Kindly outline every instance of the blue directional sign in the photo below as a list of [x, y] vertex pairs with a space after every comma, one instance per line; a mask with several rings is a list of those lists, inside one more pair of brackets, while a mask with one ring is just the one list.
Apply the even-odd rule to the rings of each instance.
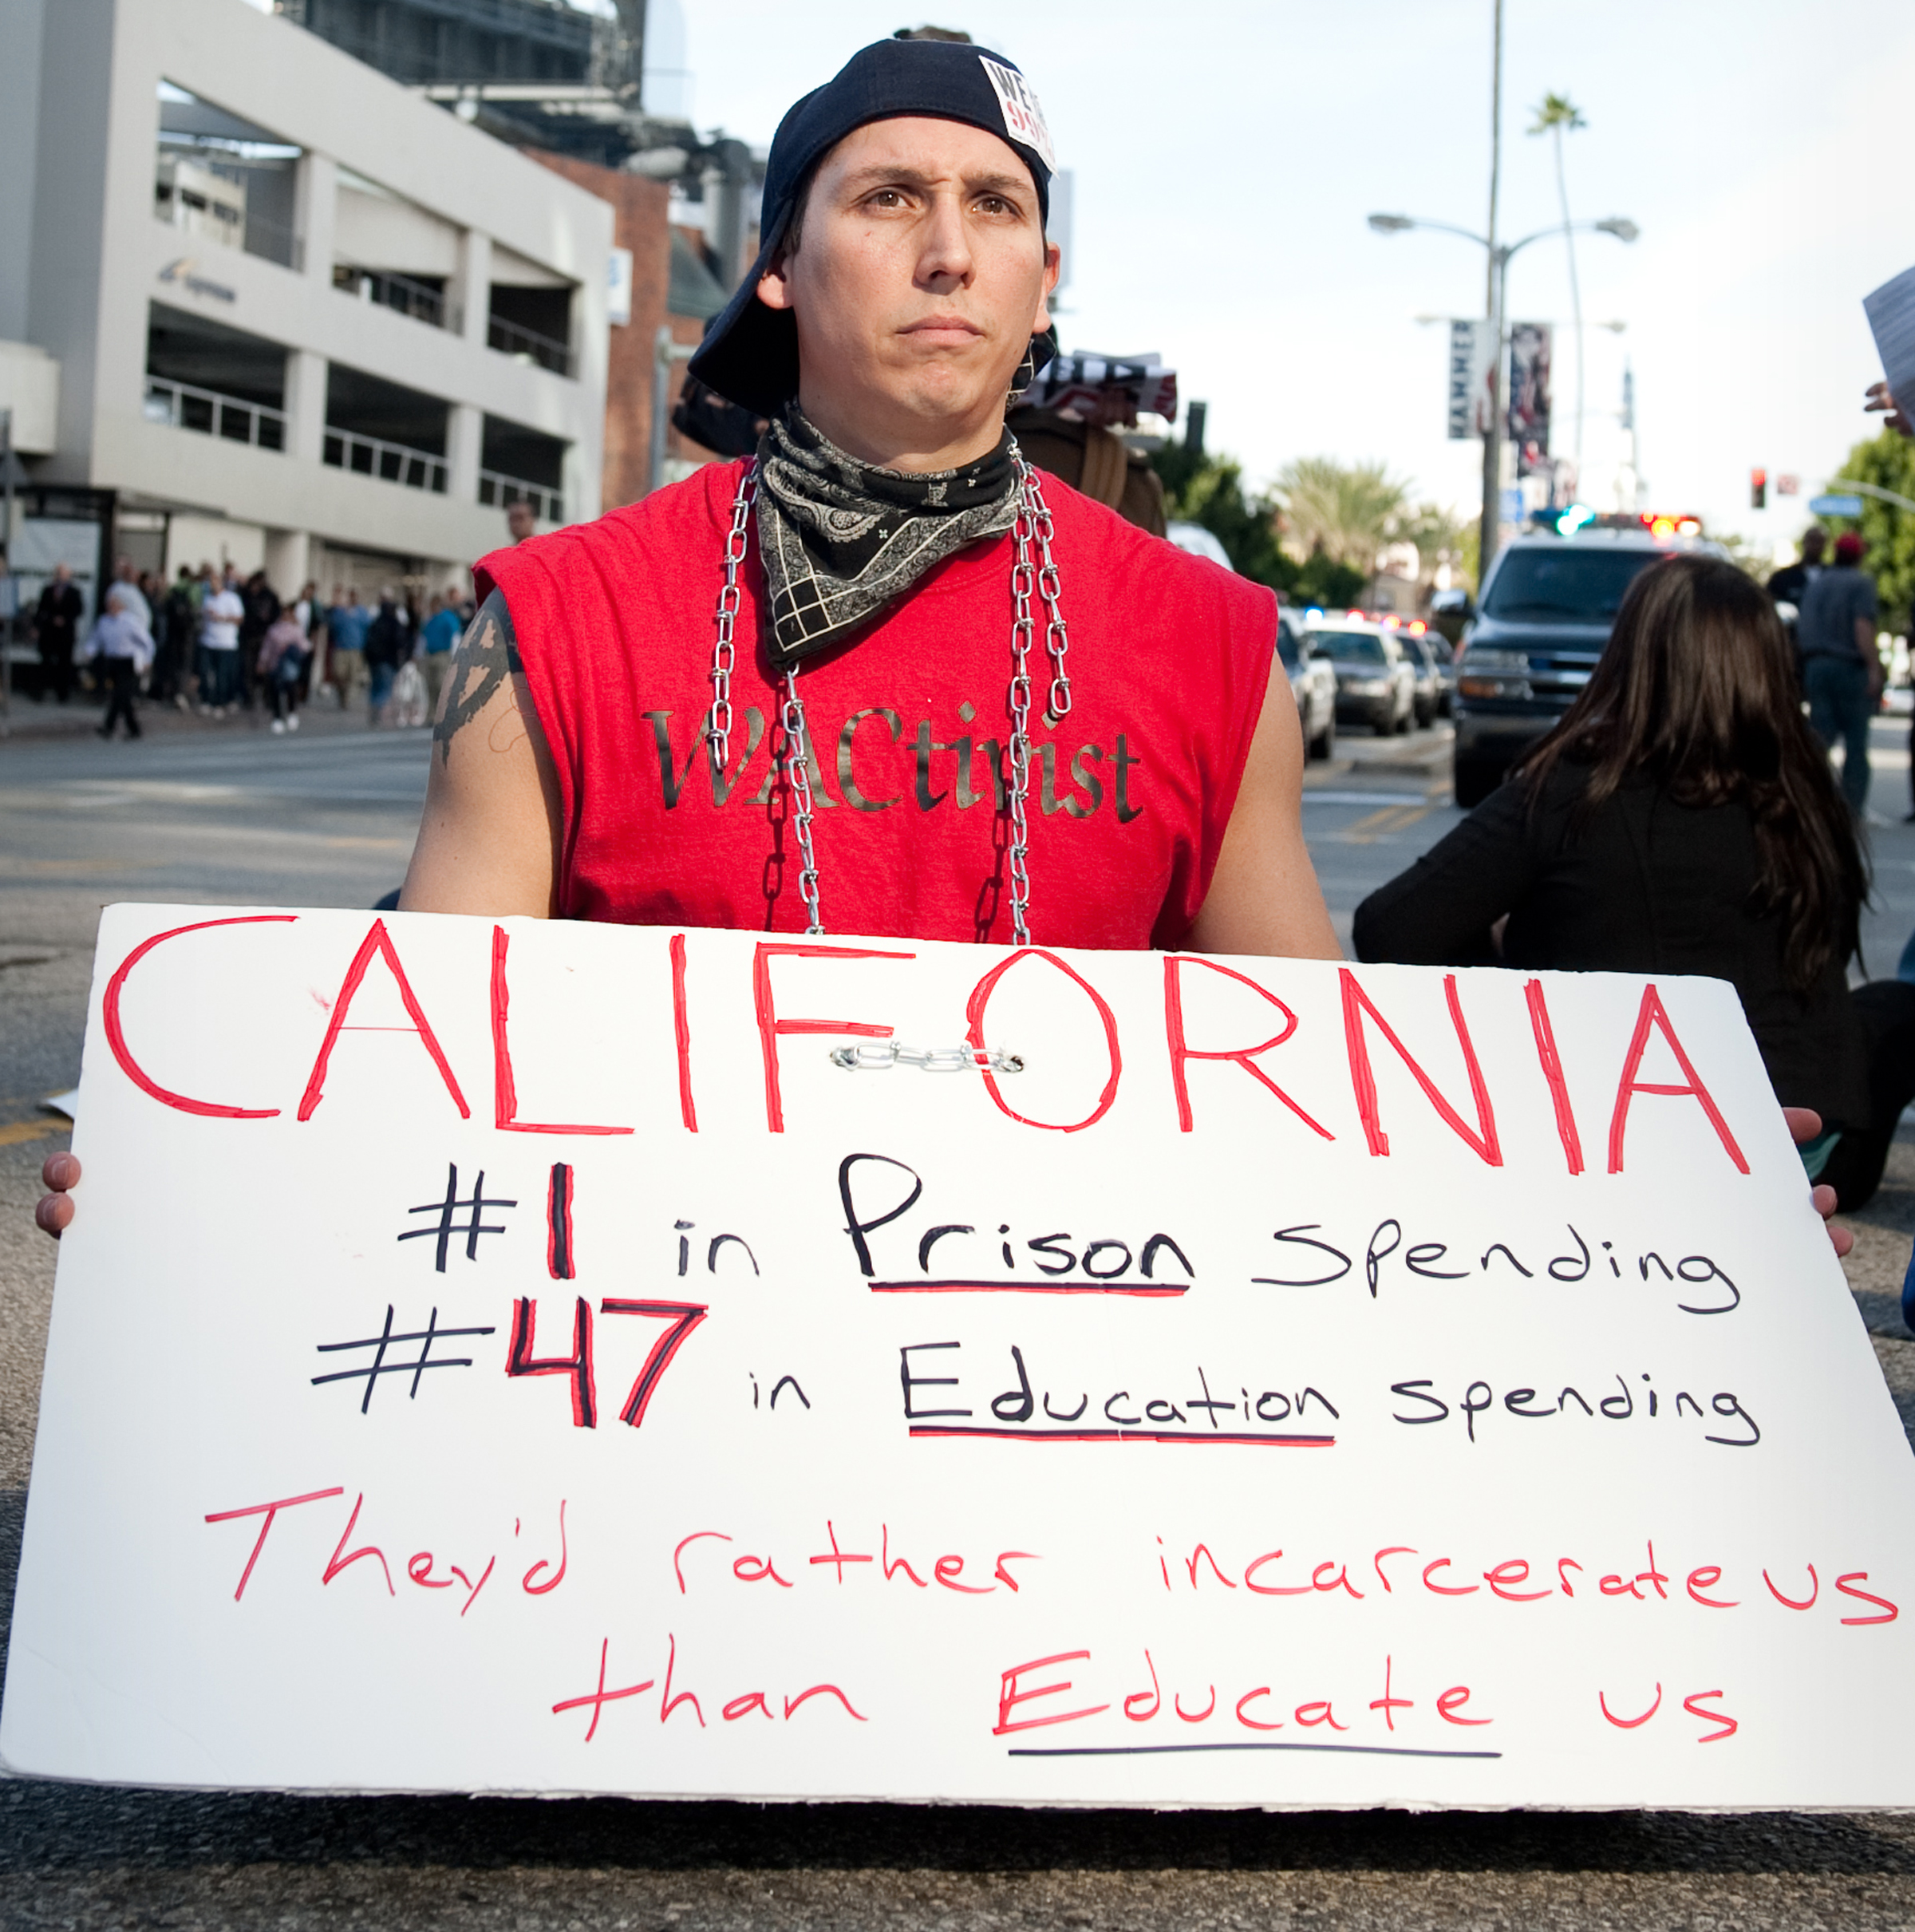
[[1824, 494], [1811, 499], [1808, 506], [1812, 514], [1820, 516], [1858, 517], [1862, 513], [1863, 504], [1861, 496], [1852, 494]]

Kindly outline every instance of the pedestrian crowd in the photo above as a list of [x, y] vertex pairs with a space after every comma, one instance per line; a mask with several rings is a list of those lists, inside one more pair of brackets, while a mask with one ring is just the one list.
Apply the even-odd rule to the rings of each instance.
[[121, 557], [92, 628], [83, 634], [85, 599], [67, 563], [57, 564], [31, 614], [41, 670], [39, 698], [69, 704], [85, 674], [108, 699], [99, 735], [140, 736], [136, 699], [213, 719], [265, 713], [275, 735], [298, 730], [300, 706], [324, 698], [349, 712], [363, 705], [369, 725], [427, 724], [435, 713], [451, 653], [473, 610], [468, 593], [456, 584], [429, 598], [422, 612], [413, 595], [386, 585], [369, 606], [356, 586], [335, 585], [329, 602], [310, 580], [292, 601], [283, 600], [261, 570], [245, 577], [233, 566], [182, 565], [171, 583]]

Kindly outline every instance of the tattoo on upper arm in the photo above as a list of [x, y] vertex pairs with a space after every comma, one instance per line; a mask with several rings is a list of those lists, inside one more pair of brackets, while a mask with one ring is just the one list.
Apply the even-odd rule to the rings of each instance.
[[448, 763], [452, 738], [482, 712], [509, 675], [523, 672], [509, 610], [502, 594], [495, 589], [487, 598], [456, 650], [443, 710], [434, 727], [434, 741], [440, 749], [443, 763]]

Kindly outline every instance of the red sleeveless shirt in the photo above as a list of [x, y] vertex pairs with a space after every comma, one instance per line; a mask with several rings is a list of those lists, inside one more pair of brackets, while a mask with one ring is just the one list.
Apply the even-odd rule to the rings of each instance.
[[[557, 903], [561, 916], [604, 922], [802, 932], [806, 920], [785, 785], [773, 775], [780, 699], [759, 641], [764, 589], [755, 538], [741, 571], [729, 768], [715, 775], [703, 738], [725, 540], [741, 466], [713, 464], [630, 507], [484, 559], [476, 572], [481, 597], [496, 587], [508, 603], [530, 690], [557, 768], [565, 820]], [[1029, 824], [1032, 937], [1040, 945], [1133, 950], [1182, 942], [1207, 891], [1271, 671], [1277, 614], [1273, 594], [1136, 529], [1048, 476], [1074, 706], [1054, 727], [1040, 717], [1049, 680], [1043, 614], [1036, 601]], [[934, 569], [857, 642], [809, 662], [798, 674], [814, 751], [814, 825], [823, 923], [832, 933], [1011, 942], [1006, 835], [1013, 539], [1008, 535], [974, 545]]]

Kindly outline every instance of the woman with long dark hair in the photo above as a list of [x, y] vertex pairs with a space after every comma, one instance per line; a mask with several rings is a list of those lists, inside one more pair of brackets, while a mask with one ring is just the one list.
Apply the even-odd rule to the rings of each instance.
[[1819, 1113], [1824, 1132], [1802, 1150], [1810, 1174], [1834, 1183], [1843, 1207], [1857, 1207], [1874, 1191], [1902, 1096], [1870, 1094], [1870, 1037], [1906, 1020], [1901, 987], [1847, 989], [1870, 877], [1854, 823], [1802, 716], [1787, 639], [1769, 598], [1752, 580], [1725, 561], [1680, 555], [1651, 564], [1634, 579], [1590, 682], [1555, 729], [1524, 757], [1513, 778], [1408, 871], [1370, 896], [1355, 915], [1355, 948], [1362, 960], [1706, 974], [1734, 984], [1779, 1101]]

